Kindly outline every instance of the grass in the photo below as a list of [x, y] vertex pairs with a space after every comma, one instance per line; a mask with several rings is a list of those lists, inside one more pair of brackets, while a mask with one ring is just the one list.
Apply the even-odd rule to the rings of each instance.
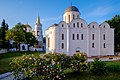
[[13, 58], [22, 56], [24, 54], [34, 54], [35, 56], [39, 56], [39, 54], [43, 53], [41, 52], [7, 52], [9, 53], [0, 54], [0, 74], [2, 74], [6, 72], [9, 72], [11, 70], [11, 66], [9, 64]]
[[85, 72], [75, 73], [70, 73], [66, 74], [66, 79], [64, 80], [120, 80], [120, 73], [109, 73], [105, 75], [99, 76], [95, 75], [91, 75], [93, 74], [87, 71], [83, 71]]

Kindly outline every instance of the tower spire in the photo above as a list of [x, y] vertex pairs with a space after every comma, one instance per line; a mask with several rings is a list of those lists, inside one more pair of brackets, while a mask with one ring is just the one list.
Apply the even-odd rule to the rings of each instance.
[[36, 22], [38, 24], [40, 24], [40, 19], [39, 14]]

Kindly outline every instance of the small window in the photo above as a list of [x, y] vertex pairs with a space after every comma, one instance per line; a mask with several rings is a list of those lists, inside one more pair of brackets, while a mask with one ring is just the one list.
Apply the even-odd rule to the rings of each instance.
[[40, 31], [37, 31], [37, 35], [38, 37], [40, 33], [38, 32]]
[[103, 46], [105, 49], [106, 47], [105, 42]]
[[83, 40], [83, 34], [81, 34], [81, 40]]
[[69, 21], [67, 22], [70, 22], [70, 15], [68, 15], [68, 19]]
[[65, 22], [66, 20], [66, 15], [65, 17]]
[[94, 48], [95, 47], [93, 42], [92, 44], [92, 48]]
[[102, 27], [105, 28], [105, 25]]
[[81, 29], [83, 27], [83, 23], [81, 23]]
[[61, 48], [64, 49], [64, 43], [62, 43]]
[[73, 33], [73, 38], [72, 36], [73, 40], [75, 40], [75, 37]]
[[50, 38], [48, 38], [48, 49], [50, 46]]
[[77, 34], [77, 40], [79, 40], [79, 34]]
[[64, 34], [62, 34], [62, 40], [64, 40]]
[[75, 19], [75, 15], [73, 13], [73, 19]]
[[77, 15], [77, 20], [79, 17], [79, 15]]
[[105, 33], [103, 36], [103, 40], [105, 40]]
[[77, 22], [77, 27], [79, 27], [79, 22]]
[[73, 27], [75, 27], [75, 23], [73, 23]]
[[64, 27], [63, 23], [62, 26], [63, 27]]
[[94, 40], [94, 34], [92, 34], [92, 40]]
[[94, 24], [92, 27], [94, 28]]

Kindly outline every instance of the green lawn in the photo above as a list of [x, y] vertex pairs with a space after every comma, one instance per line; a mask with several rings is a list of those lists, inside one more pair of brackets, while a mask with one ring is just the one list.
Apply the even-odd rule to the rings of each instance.
[[0, 54], [0, 74], [2, 74], [6, 72], [10, 71], [11, 67], [9, 64], [13, 58], [21, 56], [26, 53], [27, 54], [34, 54], [35, 56], [39, 56], [39, 54], [43, 53], [41, 52], [7, 52], [9, 53]]

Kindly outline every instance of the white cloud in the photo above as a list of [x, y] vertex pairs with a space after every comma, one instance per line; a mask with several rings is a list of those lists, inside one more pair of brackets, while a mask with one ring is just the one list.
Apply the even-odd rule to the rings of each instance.
[[62, 18], [62, 15], [60, 15], [60, 16], [48, 18], [42, 19], [41, 20], [42, 23], [49, 21], [53, 21], [58, 20]]

